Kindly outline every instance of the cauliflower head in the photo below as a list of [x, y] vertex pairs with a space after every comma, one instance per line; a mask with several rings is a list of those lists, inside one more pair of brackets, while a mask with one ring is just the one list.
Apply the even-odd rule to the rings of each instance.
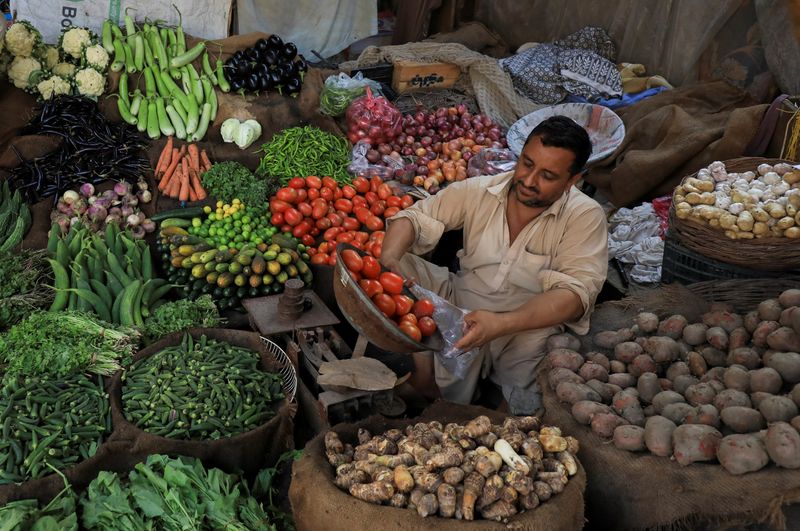
[[92, 38], [91, 33], [87, 29], [79, 27], [75, 27], [63, 32], [61, 39], [61, 47], [64, 52], [76, 59], [79, 59], [82, 55], [84, 48], [92, 44]]
[[72, 88], [70, 83], [66, 80], [56, 75], [54, 75], [36, 84], [36, 87], [43, 100], [48, 100], [55, 96], [59, 95], [70, 94]]
[[76, 70], [76, 66], [70, 63], [64, 62], [60, 62], [51, 69], [53, 74], [66, 78], [70, 78], [74, 76]]
[[3, 53], [6, 47], [5, 46], [5, 26], [1, 24], [0, 25], [0, 54], [4, 54]]
[[77, 88], [79, 94], [84, 96], [93, 97], [98, 97], [103, 94], [105, 86], [105, 77], [94, 69], [92, 68], [85, 68], [78, 71], [75, 75], [75, 81]]
[[31, 57], [24, 57], [18, 56], [14, 58], [8, 71], [9, 80], [13, 83], [15, 87], [25, 90], [30, 89], [38, 82], [38, 78], [42, 73], [42, 66], [39, 61]]
[[5, 46], [12, 55], [19, 57], [30, 57], [34, 52], [35, 48], [39, 46], [41, 42], [41, 34], [34, 26], [27, 21], [22, 20], [15, 23], [6, 31], [5, 38]]
[[110, 60], [109, 54], [106, 51], [101, 45], [97, 44], [85, 48], [84, 52], [84, 58], [87, 65], [96, 69], [101, 72], [104, 72], [108, 65]]
[[55, 65], [59, 63], [59, 52], [57, 48], [49, 45], [43, 47], [40, 53], [35, 55], [37, 59], [41, 61], [45, 68], [52, 69]]

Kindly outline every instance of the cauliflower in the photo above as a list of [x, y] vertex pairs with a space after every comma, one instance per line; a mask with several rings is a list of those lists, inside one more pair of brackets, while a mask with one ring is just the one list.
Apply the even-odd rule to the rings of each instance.
[[69, 82], [57, 75], [54, 75], [38, 83], [36, 87], [41, 95], [42, 99], [46, 100], [50, 99], [54, 96], [66, 94], [70, 93], [72, 88]]
[[97, 44], [88, 47], [85, 49], [84, 54], [85, 63], [101, 72], [104, 72], [108, 65], [110, 60], [109, 55], [101, 45]]
[[92, 68], [85, 68], [78, 71], [75, 75], [75, 81], [79, 94], [88, 97], [97, 97], [103, 94], [105, 83], [105, 77], [101, 74]]
[[40, 62], [31, 57], [25, 57], [17, 56], [13, 61], [8, 71], [9, 80], [18, 88], [23, 89], [30, 89], [38, 81], [38, 77], [42, 72], [42, 66]]
[[75, 27], [66, 31], [62, 34], [60, 46], [64, 52], [74, 58], [79, 59], [82, 55], [84, 48], [92, 44], [92, 38], [91, 34], [86, 28]]
[[36, 54], [36, 58], [42, 62], [45, 68], [52, 69], [55, 65], [59, 63], [59, 52], [57, 48], [52, 46], [45, 46], [41, 49], [40, 53]]
[[2, 24], [0, 24], [0, 55], [2, 55], [5, 48], [5, 42], [4, 38], [5, 32], [5, 26]]
[[55, 65], [52, 69], [52, 73], [67, 79], [73, 77], [76, 70], [76, 66], [70, 63], [62, 62]]
[[15, 23], [6, 31], [5, 40], [6, 47], [11, 54], [18, 57], [30, 57], [33, 53], [35, 49], [41, 42], [41, 35], [35, 27], [28, 22], [23, 20]]

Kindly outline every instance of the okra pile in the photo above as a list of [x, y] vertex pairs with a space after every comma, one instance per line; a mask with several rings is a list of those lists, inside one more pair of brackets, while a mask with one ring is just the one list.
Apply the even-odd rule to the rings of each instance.
[[2, 427], [2, 438], [0, 442], [0, 485], [35, 479], [53, 473], [53, 469], [62, 470], [94, 455], [106, 434], [111, 432], [111, 417], [108, 398], [108, 394], [103, 391], [101, 379], [93, 380], [81, 374], [54, 379], [32, 377], [9, 380], [0, 391], [0, 423]]
[[280, 375], [264, 371], [259, 368], [259, 355], [253, 351], [202, 336], [196, 340], [186, 333], [180, 344], [166, 348], [136, 362], [123, 375], [122, 400], [126, 418], [148, 433], [169, 438], [184, 439], [219, 439], [247, 432], [269, 420], [276, 412], [271, 405], [284, 397]]

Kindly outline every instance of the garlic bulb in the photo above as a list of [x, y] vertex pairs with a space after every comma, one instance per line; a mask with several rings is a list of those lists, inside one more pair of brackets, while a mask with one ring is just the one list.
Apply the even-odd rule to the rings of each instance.
[[757, 168], [757, 172], [762, 176], [768, 173], [769, 172], [773, 171], [773, 167], [770, 165], [765, 163], [761, 163]]
[[763, 182], [768, 185], [774, 185], [781, 181], [781, 177], [776, 172], [772, 171], [767, 173], [759, 179]]

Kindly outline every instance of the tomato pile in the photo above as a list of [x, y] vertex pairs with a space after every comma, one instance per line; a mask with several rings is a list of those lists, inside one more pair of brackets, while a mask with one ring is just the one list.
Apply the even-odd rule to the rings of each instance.
[[[307, 246], [313, 264], [335, 265], [335, 247], [337, 243], [346, 242], [374, 257], [380, 257], [385, 225], [384, 220], [414, 203], [409, 195], [398, 196], [389, 185], [377, 176], [369, 180], [363, 177], [355, 177], [350, 185], [341, 186], [331, 177], [294, 177], [270, 199], [271, 224], [284, 232], [290, 232]], [[319, 236], [323, 241], [315, 247]]]
[[423, 337], [428, 337], [436, 331], [436, 324], [432, 317], [434, 309], [433, 303], [428, 299], [420, 299], [416, 301], [407, 295], [402, 293], [404, 281], [401, 276], [393, 272], [381, 271], [381, 267], [376, 258], [369, 256], [362, 257], [359, 253], [351, 249], [347, 249], [341, 252], [342, 261], [350, 274], [385, 317], [391, 319], [400, 329], [404, 334], [417, 341], [421, 341]]

